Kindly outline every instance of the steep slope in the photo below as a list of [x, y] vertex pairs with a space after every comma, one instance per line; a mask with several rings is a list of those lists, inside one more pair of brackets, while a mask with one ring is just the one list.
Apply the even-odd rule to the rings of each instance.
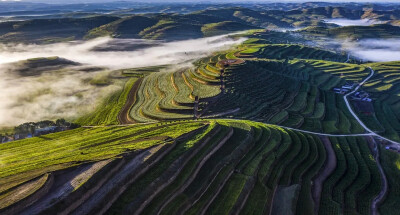
[[90, 30], [86, 36], [87, 39], [98, 37], [108, 36], [112, 37], [125, 38], [139, 38], [138, 34], [145, 29], [154, 25], [157, 23], [156, 19], [143, 16], [129, 16], [131, 17], [126, 17]]
[[272, 212], [279, 214], [313, 214], [317, 207], [313, 198], [313, 180], [319, 176], [328, 161], [337, 157], [337, 166], [324, 183], [319, 210], [323, 213], [352, 213], [369, 214], [369, 203], [380, 189], [378, 169], [363, 138], [331, 138], [333, 148], [328, 155], [324, 143], [316, 136], [284, 129], [277, 126], [247, 121], [231, 120], [213, 120], [211, 121], [187, 121], [118, 127], [83, 128], [26, 140], [1, 145], [3, 166], [1, 176], [0, 213], [7, 214], [17, 213], [22, 214], [54, 213], [83, 214], [194, 214], [202, 213], [213, 214], [263, 214]]

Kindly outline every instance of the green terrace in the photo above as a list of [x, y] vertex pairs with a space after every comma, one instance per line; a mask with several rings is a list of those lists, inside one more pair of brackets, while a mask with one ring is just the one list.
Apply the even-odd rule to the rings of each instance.
[[330, 90], [334, 87], [346, 81], [341, 75], [345, 71], [352, 72], [350, 80], [357, 80], [364, 76], [368, 75], [365, 68], [360, 66], [353, 66], [352, 64], [330, 63], [330, 67], [326, 61], [304, 60], [282, 61], [256, 59], [237, 65], [232, 65], [226, 69], [225, 82], [225, 90], [218, 100], [209, 104], [203, 113], [202, 117], [222, 117], [248, 119], [313, 131], [329, 133], [363, 133], [363, 130], [347, 109], [342, 96]]
[[[64, 212], [73, 213], [77, 212], [119, 214], [123, 213], [170, 214], [180, 213], [191, 214], [205, 213], [210, 214], [228, 214], [233, 211], [243, 214], [264, 214], [272, 211], [277, 213], [314, 214], [314, 210], [319, 208], [319, 213], [370, 214], [370, 202], [380, 191], [380, 178], [378, 169], [365, 139], [361, 137], [343, 138], [323, 138], [257, 122], [234, 120], [212, 120], [210, 121], [179, 121], [166, 123], [148, 124], [118, 127], [83, 128], [0, 145], [1, 155], [1, 180], [0, 211], [4, 212], [13, 207], [29, 200], [33, 194], [42, 195], [52, 189], [59, 190], [54, 184], [65, 183], [73, 185], [73, 188], [62, 188], [64, 193], [62, 197], [52, 196], [40, 200], [29, 207], [29, 211], [40, 211], [44, 213]], [[331, 163], [336, 156], [338, 166], [330, 170], [333, 174], [324, 178], [322, 173], [327, 163]], [[319, 186], [323, 192], [313, 192], [315, 186]], [[72, 201], [76, 203], [72, 207], [68, 206]], [[315, 203], [314, 199], [319, 199], [320, 204]], [[90, 191], [91, 195], [81, 195]]]
[[[135, 152], [153, 147], [161, 144], [165, 146], [172, 144], [174, 140], [184, 134], [203, 127], [207, 124], [203, 122], [181, 122], [179, 123], [163, 123], [143, 125], [134, 125], [126, 127], [113, 127], [81, 128], [8, 143], [0, 145], [1, 154], [0, 159], [1, 170], [0, 173], [0, 208], [4, 208], [17, 201], [23, 199], [44, 185], [45, 177], [48, 181], [50, 172], [57, 171], [89, 163], [105, 160], [118, 158], [125, 154], [135, 154]], [[14, 198], [5, 198], [10, 196]]]
[[203, 59], [196, 68], [189, 68], [171, 72], [164, 72], [152, 73], [144, 78], [137, 93], [136, 101], [131, 110], [130, 117], [137, 122], [151, 122], [159, 120], [172, 120], [190, 118], [194, 118], [194, 103], [197, 96], [201, 104], [220, 95], [221, 90], [220, 69], [217, 64], [222, 59], [218, 54], [214, 57]]

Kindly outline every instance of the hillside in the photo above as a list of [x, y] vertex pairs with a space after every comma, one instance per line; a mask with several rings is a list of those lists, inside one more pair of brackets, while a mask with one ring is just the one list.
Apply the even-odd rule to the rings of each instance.
[[123, 18], [91, 30], [90, 30], [86, 36], [86, 38], [92, 38], [108, 36], [112, 37], [125, 38], [138, 38], [138, 34], [143, 30], [156, 24], [158, 22], [154, 19], [142, 16], [132, 16], [130, 17]]
[[88, 30], [105, 24], [117, 20], [117, 17], [107, 16], [94, 16], [96, 17], [82, 18], [77, 19], [73, 18], [49, 19], [37, 19], [19, 22], [6, 22], [0, 23], [0, 42], [22, 42], [35, 41], [39, 43], [51, 43], [63, 41], [82, 39]]
[[80, 64], [72, 61], [54, 56], [56, 57], [42, 58], [35, 58], [17, 62], [16, 63], [12, 63], [8, 65], [10, 72], [15, 73], [16, 73], [21, 76], [38, 76], [43, 72], [47, 71], [56, 70], [67, 67], [80, 65]]
[[[0, 1], [0, 13], [24, 17], [21, 21], [0, 21], [0, 44], [0, 52], [5, 59], [0, 59], [0, 98], [0, 113], [7, 118], [6, 127], [0, 127], [0, 215], [66, 214], [79, 215], [93, 214], [174, 215], [192, 214], [315, 215], [396, 215], [400, 209], [400, 67], [400, 61], [373, 62], [342, 46], [345, 40], [361, 50], [363, 43], [371, 43], [374, 48], [364, 50], [376, 55], [398, 54], [400, 27], [395, 25], [399, 19], [400, 4], [330, 3], [316, 2], [294, 3], [191, 3], [167, 3], [129, 2], [69, 4], [65, 6], [16, 2], [16, 8], [27, 8], [21, 11], [1, 9], [9, 3]], [[365, 18], [380, 21], [384, 24], [343, 26], [323, 21], [338, 18], [355, 23]], [[26, 59], [30, 56], [47, 56], [56, 52], [60, 57]], [[13, 128], [13, 121], [23, 117], [24, 123]], [[17, 57], [22, 60], [10, 64]]]
[[400, 37], [400, 27], [384, 24], [378, 24], [380, 25], [362, 26], [349, 26], [333, 28], [315, 27], [311, 27], [298, 31], [305, 35], [315, 37], [326, 37], [342, 39], [349, 39], [351, 40], [375, 38], [396, 38]]
[[204, 36], [213, 36], [217, 35], [230, 33], [240, 31], [248, 30], [254, 28], [254, 27], [247, 25], [230, 21], [226, 21], [224, 22], [212, 23], [206, 24], [203, 26], [202, 26], [201, 30]]
[[[138, 125], [124, 128], [84, 128], [48, 136], [41, 146], [46, 146], [54, 151], [51, 157], [41, 152], [34, 152], [36, 139], [1, 145], [3, 163], [2, 180], [2, 197], [14, 195], [13, 201], [21, 202], [10, 206], [13, 202], [1, 201], [1, 211], [5, 214], [11, 211], [22, 213], [52, 213], [56, 211], [77, 214], [96, 213], [119, 214], [123, 213], [168, 214], [179, 211], [191, 214], [202, 212], [228, 214], [229, 211], [240, 211], [244, 213], [261, 214], [266, 211], [272, 211], [278, 213], [299, 213], [312, 214], [316, 208], [312, 200], [318, 198], [320, 212], [338, 212], [344, 209], [350, 212], [370, 213], [369, 204], [380, 189], [379, 173], [375, 162], [369, 159], [370, 153], [364, 138], [321, 138], [284, 129], [275, 126], [245, 121], [225, 120], [216, 121], [178, 122], [163, 124]], [[324, 169], [333, 173], [323, 185], [317, 181], [322, 180]], [[20, 155], [30, 153], [29, 165], [25, 165]], [[333, 158], [340, 169], [326, 169], [325, 165], [330, 166]], [[41, 199], [28, 207], [24, 204], [33, 198]], [[320, 191], [315, 193], [310, 192], [314, 186], [322, 186]], [[11, 163], [13, 161], [25, 166], [22, 170]], [[21, 149], [16, 153], [9, 153], [17, 147]], [[45, 195], [51, 189], [53, 195]], [[333, 149], [330, 142], [336, 143]], [[355, 195], [358, 191], [364, 195]], [[57, 143], [63, 142], [64, 146]]]

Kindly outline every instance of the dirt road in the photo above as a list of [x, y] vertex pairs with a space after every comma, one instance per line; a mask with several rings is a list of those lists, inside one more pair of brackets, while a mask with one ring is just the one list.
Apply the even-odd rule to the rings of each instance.
[[337, 159], [334, 150], [328, 137], [324, 136], [320, 137], [322, 141], [326, 150], [327, 154], [326, 161], [323, 169], [313, 181], [312, 190], [312, 195], [314, 202], [315, 207], [314, 208], [315, 212], [313, 213], [318, 214], [319, 207], [321, 198], [321, 194], [323, 186], [324, 181], [329, 177], [336, 168], [337, 164]]
[[143, 80], [143, 78], [140, 78], [135, 82], [130, 91], [126, 102], [123, 108], [118, 115], [118, 120], [120, 124], [133, 124], [134, 122], [134, 121], [130, 116], [130, 111], [136, 100], [136, 94], [139, 88], [139, 87]]

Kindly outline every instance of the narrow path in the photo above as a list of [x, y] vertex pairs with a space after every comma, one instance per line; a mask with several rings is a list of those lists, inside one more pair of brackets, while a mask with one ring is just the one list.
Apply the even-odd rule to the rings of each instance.
[[383, 169], [380, 162], [380, 156], [379, 149], [377, 144], [373, 138], [369, 138], [369, 142], [370, 140], [374, 145], [374, 150], [373, 148], [374, 153], [374, 157], [378, 167], [381, 177], [382, 184], [382, 188], [379, 194], [373, 200], [371, 206], [371, 211], [372, 215], [378, 215], [379, 213], [378, 211], [379, 205], [384, 199], [388, 190], [388, 183], [387, 178]]
[[279, 127], [284, 128], [286, 129], [300, 132], [310, 134], [322, 136], [333, 137], [358, 137], [367, 136], [371, 136], [375, 135], [373, 133], [355, 134], [331, 134], [315, 132], [304, 130], [288, 127], [278, 125]]
[[323, 184], [326, 180], [333, 172], [336, 168], [337, 164], [337, 158], [331, 143], [328, 137], [324, 136], [320, 138], [324, 145], [327, 154], [326, 161], [324, 166], [318, 174], [318, 176], [313, 180], [312, 189], [312, 197], [314, 201], [314, 214], [318, 214], [321, 197], [322, 190], [323, 188]]
[[129, 114], [130, 114], [130, 111], [136, 100], [136, 95], [140, 85], [142, 83], [143, 79], [142, 77], [135, 82], [130, 91], [126, 102], [124, 106], [118, 115], [118, 120], [120, 124], [133, 124], [134, 122], [131, 118]]

